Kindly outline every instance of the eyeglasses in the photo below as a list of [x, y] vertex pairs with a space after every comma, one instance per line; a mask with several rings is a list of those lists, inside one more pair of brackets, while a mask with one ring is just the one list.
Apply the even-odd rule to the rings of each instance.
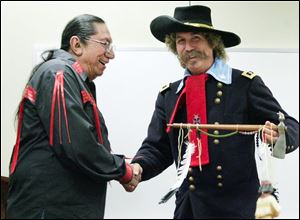
[[98, 43], [104, 48], [106, 52], [113, 52], [114, 50], [114, 45], [110, 43], [107, 41], [102, 41], [91, 38], [83, 38], [86, 40]]

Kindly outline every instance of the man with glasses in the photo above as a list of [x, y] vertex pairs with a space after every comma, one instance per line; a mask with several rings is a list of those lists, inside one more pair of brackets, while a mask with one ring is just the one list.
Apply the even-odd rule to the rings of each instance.
[[101, 44], [103, 46], [107, 53], [113, 53], [114, 48], [113, 44], [112, 44], [108, 41], [102, 41], [91, 38], [84, 38], [85, 40], [95, 42]]
[[142, 170], [139, 165], [131, 165], [125, 162], [125, 156], [112, 154], [108, 137], [108, 132], [103, 117], [96, 104], [96, 97], [94, 79], [102, 75], [109, 61], [114, 58], [114, 52], [112, 48], [112, 40], [109, 30], [102, 19], [92, 15], [85, 14], [76, 17], [68, 23], [62, 34], [61, 48], [57, 50], [46, 51], [44, 61], [35, 67], [24, 90], [17, 115], [18, 119], [18, 127], [17, 136], [10, 164], [9, 191], [6, 218], [28, 218], [71, 219], [75, 218], [92, 219], [103, 218], [105, 205], [107, 182], [113, 180], [118, 180], [129, 191], [134, 189], [140, 180]]

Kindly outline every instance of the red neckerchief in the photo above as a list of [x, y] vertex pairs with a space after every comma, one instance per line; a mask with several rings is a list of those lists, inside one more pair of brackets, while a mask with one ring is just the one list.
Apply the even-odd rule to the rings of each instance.
[[[201, 74], [199, 75], [194, 75], [187, 78], [186, 83], [186, 97], [187, 119], [188, 123], [195, 124], [207, 124], [206, 103], [206, 91], [205, 86], [206, 80], [208, 76], [207, 74]], [[195, 166], [204, 165], [209, 163], [208, 146], [208, 138], [206, 134], [200, 132], [195, 129], [192, 129], [189, 135], [189, 142], [195, 144], [195, 150], [192, 156], [191, 162], [191, 166]], [[201, 155], [201, 164], [199, 164], [199, 155]], [[200, 152], [198, 151], [200, 147]]]

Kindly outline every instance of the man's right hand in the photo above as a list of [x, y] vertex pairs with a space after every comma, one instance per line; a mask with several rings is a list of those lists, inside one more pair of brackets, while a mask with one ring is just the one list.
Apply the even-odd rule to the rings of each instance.
[[134, 191], [141, 180], [143, 170], [141, 166], [137, 163], [132, 163], [134, 164], [130, 164], [131, 168], [132, 168], [133, 174], [131, 181], [129, 183], [123, 184], [122, 185], [127, 192], [132, 192]]

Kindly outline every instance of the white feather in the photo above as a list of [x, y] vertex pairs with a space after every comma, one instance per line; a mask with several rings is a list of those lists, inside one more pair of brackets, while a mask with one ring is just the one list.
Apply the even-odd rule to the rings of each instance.
[[177, 179], [176, 183], [172, 186], [167, 194], [163, 196], [159, 204], [167, 202], [179, 189], [182, 184], [188, 173], [188, 170], [190, 166], [191, 161], [191, 157], [194, 152], [195, 148], [195, 145], [192, 143], [188, 143], [187, 146], [185, 153], [182, 158], [182, 160], [177, 171]]

